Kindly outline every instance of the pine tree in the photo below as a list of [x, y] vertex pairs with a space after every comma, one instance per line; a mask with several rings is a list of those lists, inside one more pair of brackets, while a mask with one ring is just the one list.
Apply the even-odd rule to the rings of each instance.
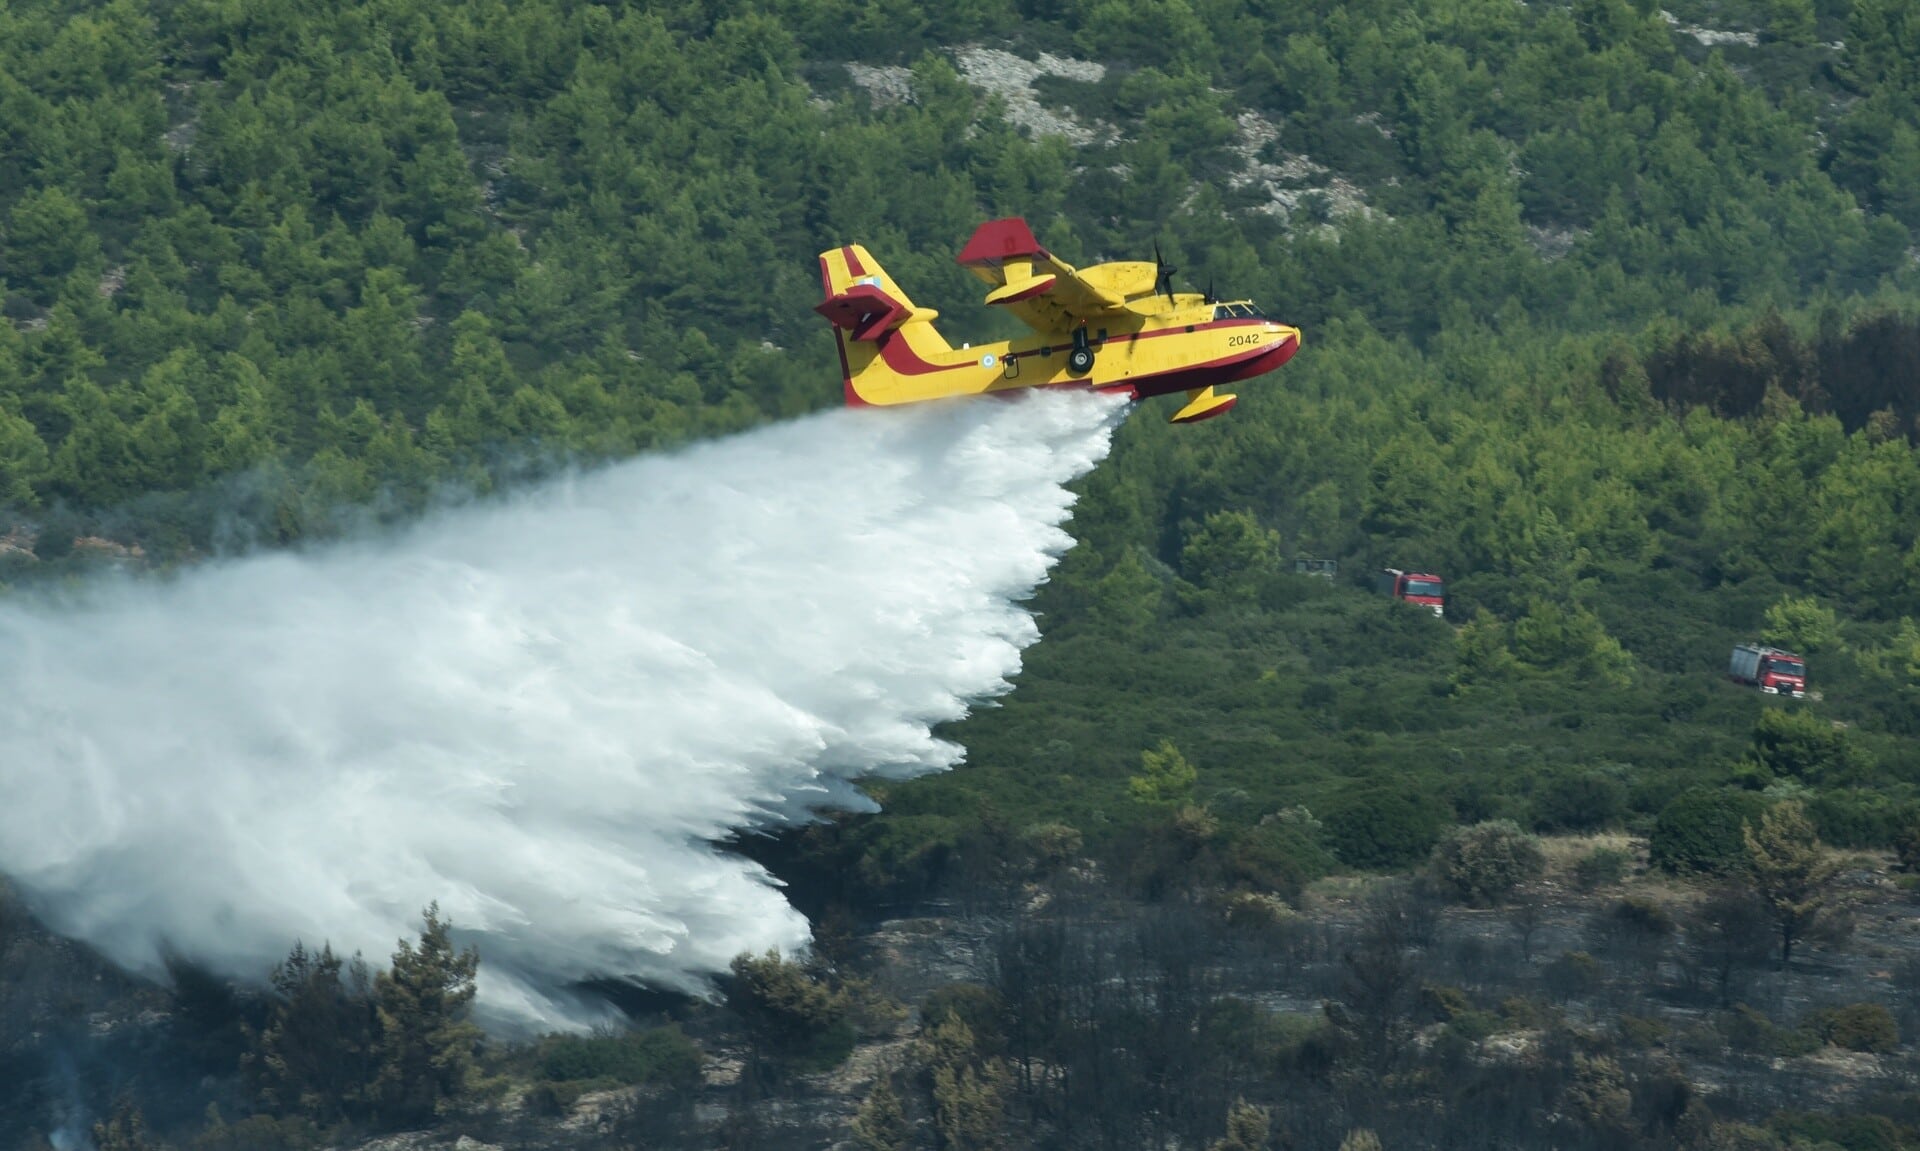
[[933, 1074], [933, 1093], [936, 1123], [946, 1146], [956, 1151], [986, 1151], [999, 1145], [1003, 1113], [1003, 1098], [1009, 1075], [1000, 1059], [989, 1059], [978, 1067], [949, 1065], [936, 1067]]
[[885, 1076], [877, 1081], [852, 1122], [854, 1141], [862, 1151], [905, 1151], [911, 1136], [911, 1127], [905, 1116], [900, 1099]]
[[157, 1151], [157, 1146], [150, 1136], [142, 1111], [129, 1100], [123, 1098], [116, 1104], [110, 1119], [94, 1124], [92, 1130], [94, 1144], [98, 1151]]
[[4, 405], [0, 405], [0, 504], [19, 509], [32, 509], [39, 503], [35, 487], [44, 480], [50, 462], [50, 452], [32, 424], [17, 412]]
[[424, 910], [424, 926], [417, 945], [401, 939], [390, 970], [375, 977], [375, 997], [380, 1025], [379, 1066], [375, 1087], [380, 1119], [392, 1125], [430, 1121], [466, 1089], [480, 1032], [466, 1017], [475, 994], [478, 953], [472, 949], [457, 953], [451, 941], [450, 924], [439, 917], [437, 903]]
[[788, 1055], [800, 1052], [845, 1018], [849, 1005], [846, 996], [834, 989], [800, 962], [783, 959], [776, 948], [759, 957], [743, 953], [732, 961], [726, 991], [729, 1006], [741, 1017], [757, 1048], [769, 1054]]
[[1142, 771], [1128, 779], [1129, 792], [1135, 799], [1145, 803], [1160, 805], [1172, 805], [1184, 803], [1191, 799], [1197, 776], [1197, 769], [1186, 760], [1170, 740], [1162, 740], [1157, 749], [1144, 751], [1141, 757]]
[[366, 1116], [376, 1072], [376, 1038], [378, 1025], [367, 966], [360, 958], [345, 963], [326, 946], [315, 954], [297, 942], [285, 961], [275, 966], [270, 979], [276, 997], [268, 1024], [253, 1040], [241, 1063], [263, 1108], [281, 1115], [303, 1115], [325, 1125]]
[[1759, 829], [1743, 823], [1743, 832], [1754, 888], [1771, 910], [1781, 943], [1780, 964], [1783, 969], [1790, 963], [1792, 947], [1827, 914], [1833, 901], [1830, 885], [1838, 866], [1827, 857], [1801, 802], [1790, 800], [1778, 803], [1762, 815]]
[[1259, 1151], [1266, 1146], [1269, 1134], [1269, 1118], [1265, 1110], [1242, 1099], [1237, 1101], [1228, 1109], [1227, 1132], [1224, 1138], [1211, 1144], [1208, 1151]]
[[1606, 1130], [1621, 1129], [1630, 1115], [1632, 1101], [1623, 1071], [1615, 1060], [1604, 1056], [1588, 1057], [1576, 1054], [1574, 1081], [1567, 1086], [1564, 1097], [1565, 1108], [1593, 1128]]

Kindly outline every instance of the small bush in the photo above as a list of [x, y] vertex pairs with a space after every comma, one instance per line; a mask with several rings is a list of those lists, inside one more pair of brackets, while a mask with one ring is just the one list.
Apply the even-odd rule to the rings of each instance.
[[1673, 917], [1660, 905], [1648, 899], [1631, 897], [1616, 901], [1609, 907], [1590, 916], [1584, 927], [1589, 945], [1596, 951], [1613, 959], [1650, 967], [1657, 965], [1678, 928]]
[[628, 1034], [560, 1035], [548, 1038], [539, 1045], [537, 1058], [540, 1077], [555, 1082], [602, 1080], [629, 1086], [650, 1083], [687, 1084], [699, 1078], [701, 1058], [698, 1048], [675, 1026]]
[[1834, 650], [1842, 646], [1837, 614], [1813, 598], [1787, 596], [1767, 608], [1762, 636], [1765, 642], [1808, 654]]
[[1434, 850], [1431, 862], [1437, 882], [1451, 897], [1475, 906], [1496, 905], [1521, 884], [1539, 877], [1545, 869], [1545, 858], [1538, 841], [1509, 820], [1493, 820], [1466, 828], [1455, 828]]
[[1217, 905], [1229, 926], [1237, 929], [1253, 931], [1272, 928], [1293, 922], [1299, 916], [1289, 904], [1277, 896], [1248, 891], [1242, 891], [1230, 895]]
[[1473, 1011], [1466, 1011], [1452, 1018], [1447, 1025], [1449, 1032], [1462, 1039], [1477, 1043], [1501, 1031], [1501, 1019], [1491, 1012]]
[[1428, 984], [1422, 986], [1420, 993], [1420, 1010], [1422, 1015], [1435, 1022], [1449, 1022], [1473, 1010], [1470, 998], [1462, 989], [1453, 986]]
[[851, 1020], [842, 1018], [815, 1036], [803, 1048], [787, 1053], [788, 1065], [793, 1071], [804, 1074], [821, 1073], [838, 1067], [850, 1057], [858, 1043], [858, 1034]]
[[1742, 824], [1758, 825], [1767, 803], [1758, 793], [1697, 786], [1680, 794], [1659, 812], [1650, 840], [1650, 858], [1655, 865], [1674, 873], [1721, 874], [1740, 870], [1745, 866], [1746, 852]]
[[309, 1121], [301, 1117], [278, 1118], [262, 1115], [254, 1115], [231, 1122], [219, 1121], [216, 1114], [215, 1120], [185, 1145], [187, 1151], [303, 1151], [320, 1146], [323, 1141], [320, 1131]]
[[1850, 789], [1820, 793], [1807, 802], [1807, 813], [1814, 822], [1821, 840], [1832, 846], [1848, 848], [1876, 848], [1894, 844], [1907, 813], [1886, 796], [1877, 792]]
[[1763, 710], [1753, 729], [1751, 758], [1775, 777], [1789, 777], [1809, 783], [1830, 785], [1853, 782], [1870, 763], [1845, 729], [1836, 729], [1828, 720], [1805, 709], [1769, 708]]
[[1503, 1000], [1499, 1013], [1511, 1029], [1532, 1029], [1545, 1027], [1557, 1017], [1552, 1008], [1524, 997], [1513, 996]]
[[1626, 813], [1628, 796], [1626, 785], [1618, 779], [1595, 771], [1552, 778], [1533, 798], [1532, 811], [1534, 825], [1541, 830], [1583, 831], [1608, 826]]
[[1608, 847], [1599, 847], [1577, 861], [1574, 868], [1575, 883], [1581, 890], [1589, 891], [1619, 883], [1626, 875], [1631, 859], [1630, 854], [1624, 850]]
[[1236, 1061], [1276, 1076], [1321, 1074], [1330, 1067], [1335, 1046], [1324, 1014], [1274, 1012], [1247, 1001], [1226, 995], [1203, 1008], [1198, 1021], [1200, 1035], [1207, 1049], [1225, 1054]]
[[1373, 1131], [1366, 1129], [1356, 1129], [1348, 1132], [1339, 1146], [1338, 1151], [1382, 1151], [1383, 1143]]
[[1230, 878], [1253, 889], [1275, 893], [1290, 901], [1296, 899], [1306, 884], [1334, 870], [1336, 862], [1307, 827], [1283, 822], [1264, 822], [1240, 834], [1228, 852], [1227, 869]]
[[1892, 1051], [1899, 1046], [1898, 1028], [1893, 1017], [1886, 1007], [1876, 1003], [1861, 1002], [1823, 1010], [1816, 1017], [1813, 1030], [1824, 1042], [1852, 1051], [1883, 1053]]
[[728, 1004], [738, 1014], [757, 1043], [770, 1052], [813, 1061], [828, 1048], [840, 1046], [839, 1032], [844, 1029], [849, 1051], [853, 1040], [852, 1028], [846, 1019], [850, 1004], [846, 996], [817, 977], [802, 964], [783, 959], [776, 950], [763, 956], [741, 955], [732, 961], [730, 977], [724, 981]]
[[1920, 811], [1909, 810], [1894, 831], [1892, 840], [1900, 869], [1908, 874], [1920, 874]]
[[1059, 822], [1049, 822], [1030, 826], [1022, 834], [1022, 844], [1035, 868], [1044, 873], [1058, 871], [1078, 859], [1084, 850], [1084, 837], [1078, 829]]
[[1379, 870], [1396, 870], [1415, 864], [1430, 853], [1446, 821], [1446, 812], [1430, 797], [1403, 789], [1372, 787], [1342, 795], [1323, 818], [1328, 840], [1340, 860], [1352, 867]]
[[1795, 1147], [1814, 1147], [1837, 1146], [1847, 1151], [1900, 1151], [1904, 1145], [1898, 1126], [1884, 1115], [1840, 1115], [1800, 1112], [1781, 1112], [1768, 1121], [1768, 1128]]
[[592, 1083], [584, 1081], [570, 1082], [544, 1082], [535, 1084], [525, 1095], [525, 1106], [532, 1115], [547, 1118], [558, 1118], [568, 1115], [580, 1096], [590, 1090]]
[[1735, 1053], [1758, 1056], [1796, 1058], [1811, 1054], [1821, 1046], [1821, 1039], [1810, 1030], [1801, 1028], [1782, 1028], [1775, 1025], [1762, 1013], [1743, 1004], [1737, 1004], [1732, 1011], [1720, 1017], [1718, 1027], [1730, 1047]]
[[921, 1007], [922, 1028], [932, 1028], [950, 1017], [959, 1019], [974, 1035], [977, 1048], [985, 1055], [998, 1055], [1005, 1043], [1001, 1020], [1004, 1007], [1000, 995], [985, 987], [969, 983], [954, 983], [937, 988], [928, 994]]
[[1642, 1049], [1656, 1047], [1664, 1042], [1669, 1032], [1667, 1024], [1659, 1019], [1622, 1014], [1618, 1019], [1618, 1026], [1622, 1038], [1629, 1046]]
[[1602, 971], [1599, 963], [1588, 953], [1580, 951], [1565, 952], [1547, 965], [1543, 972], [1543, 979], [1548, 990], [1562, 1005], [1570, 1000], [1583, 998], [1598, 988], [1602, 981]]

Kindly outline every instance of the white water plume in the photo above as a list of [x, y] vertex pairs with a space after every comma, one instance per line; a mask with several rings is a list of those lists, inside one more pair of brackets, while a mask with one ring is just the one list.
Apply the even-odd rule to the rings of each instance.
[[0, 863], [57, 930], [88, 941], [126, 965], [151, 971], [163, 943], [242, 978], [259, 979], [297, 938], [383, 961], [432, 899], [482, 951], [481, 1006], [502, 1024], [562, 1026], [585, 1018], [561, 989], [579, 978], [629, 977], [694, 991], [740, 951], [804, 946], [808, 927], [757, 865], [708, 845], [736, 827], [800, 817], [811, 806], [861, 802], [849, 780], [944, 770], [963, 754], [928, 728], [1005, 689], [1037, 627], [1021, 603], [1068, 545], [1069, 482], [1104, 457], [1119, 404], [1083, 393], [887, 410], [842, 410], [604, 468], [429, 517], [405, 530], [319, 549], [210, 563], [170, 579], [110, 579], [56, 600], [16, 595], [0, 605]]

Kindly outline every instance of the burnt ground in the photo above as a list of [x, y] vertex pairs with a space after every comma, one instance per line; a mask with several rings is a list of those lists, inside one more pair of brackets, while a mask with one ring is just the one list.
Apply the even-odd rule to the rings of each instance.
[[[489, 1098], [436, 1130], [358, 1143], [369, 1149], [732, 1145], [801, 1149], [847, 1146], [850, 1120], [879, 1076], [914, 1083], [917, 1008], [931, 993], [958, 983], [1005, 991], [1019, 978], [1145, 989], [1164, 997], [1170, 971], [1202, 999], [1233, 1000], [1304, 1030], [1328, 1029], [1354, 997], [1353, 960], [1384, 885], [1399, 885], [1402, 923], [1395, 945], [1407, 972], [1390, 1033], [1408, 1067], [1450, 1033], [1471, 1037], [1470, 1060], [1484, 1068], [1539, 1062], [1550, 1031], [1568, 1033], [1684, 1081], [1718, 1118], [1761, 1122], [1781, 1110], [1846, 1114], [1869, 1106], [1911, 1125], [1909, 1099], [1920, 1083], [1920, 899], [1879, 855], [1850, 857], [1839, 894], [1850, 905], [1843, 928], [1801, 945], [1784, 969], [1751, 941], [1715, 950], [1702, 922], [1706, 886], [1646, 872], [1643, 864], [1619, 882], [1582, 891], [1565, 864], [1601, 841], [1559, 841], [1548, 876], [1513, 905], [1489, 909], [1445, 907], [1400, 882], [1350, 878], [1321, 881], [1291, 910], [1264, 900], [1227, 909], [1203, 900], [1139, 904], [1116, 895], [1084, 872], [1048, 887], [1028, 886], [993, 907], [929, 904], [843, 941], [840, 971], [866, 980], [902, 1010], [869, 1018], [851, 1056], [834, 1066], [755, 1081], [744, 1039], [725, 1008], [686, 1002], [657, 1014], [678, 1021], [708, 1054], [702, 1086], [689, 1097], [665, 1099], [632, 1090], [594, 1091], [570, 1103], [563, 1114], [538, 1114], [527, 1106], [528, 1084], [495, 1083]], [[132, 1078], [193, 1074], [193, 1058], [181, 1057], [191, 1035], [166, 993], [38, 927], [15, 900], [0, 900], [0, 1147], [44, 1147], [56, 1122], [98, 1117]], [[1897, 1049], [1855, 1052], [1820, 1041], [1815, 1028], [1823, 1010], [1856, 1003], [1882, 1004], [1899, 1023]], [[1288, 1141], [1296, 1147], [1338, 1143], [1339, 1132], [1366, 1117], [1346, 1114], [1336, 1092], [1300, 1103]], [[1016, 977], [1009, 964], [1036, 937], [1069, 958]], [[1043, 1109], [1009, 1100], [1010, 1130], [1045, 1145]], [[217, 1062], [221, 1050], [186, 1053]]]

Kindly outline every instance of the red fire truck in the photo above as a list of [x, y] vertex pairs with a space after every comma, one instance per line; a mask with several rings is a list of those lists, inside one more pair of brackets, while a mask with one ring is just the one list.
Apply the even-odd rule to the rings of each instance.
[[1429, 607], [1438, 616], [1444, 616], [1445, 587], [1442, 577], [1431, 573], [1409, 572], [1386, 567], [1375, 576], [1376, 589], [1401, 600]]
[[1728, 675], [1737, 682], [1756, 687], [1764, 693], [1790, 695], [1795, 698], [1806, 698], [1806, 670], [1803, 658], [1793, 653], [1768, 646], [1741, 644], [1733, 649]]

